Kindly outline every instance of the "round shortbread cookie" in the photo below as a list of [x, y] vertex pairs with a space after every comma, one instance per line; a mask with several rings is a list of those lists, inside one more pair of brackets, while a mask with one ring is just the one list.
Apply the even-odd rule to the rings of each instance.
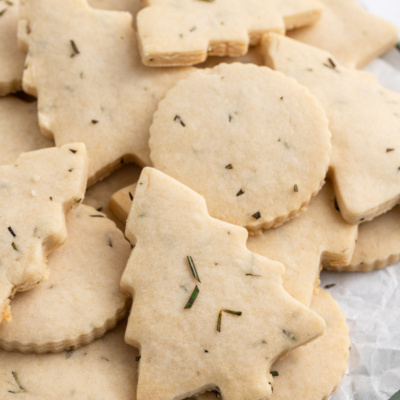
[[115, 326], [118, 320], [124, 316], [129, 299], [120, 291], [119, 282], [130, 253], [131, 247], [121, 232], [116, 228], [115, 224], [93, 208], [85, 205], [81, 205], [67, 215], [68, 240], [63, 245], [48, 257], [50, 276], [46, 282], [42, 282], [35, 290], [17, 294], [11, 302], [13, 321], [0, 325], [0, 346], [7, 350], [17, 350], [21, 352], [56, 352], [78, 347], [91, 342]]
[[278, 226], [299, 212], [321, 188], [329, 163], [331, 146], [330, 142], [331, 136], [325, 114], [315, 98], [304, 88], [293, 80], [267, 68], [248, 64], [223, 64], [213, 69], [199, 70], [177, 84], [160, 103], [150, 130], [150, 140], [151, 156], [154, 166], [190, 187], [205, 197], [210, 214], [214, 217], [246, 228], [251, 231]]
[[70, 351], [57, 354], [23, 354], [11, 352], [0, 351], [0, 399], [5, 400], [39, 400], [69, 399], [86, 400], [92, 399], [111, 400], [135, 400], [137, 367], [137, 350], [124, 343], [125, 324], [121, 323], [116, 329], [108, 333], [103, 338], [75, 351]]
[[[308, 400], [325, 400], [336, 389], [343, 377], [347, 367], [350, 342], [345, 317], [337, 302], [328, 292], [321, 290], [314, 297], [310, 307], [326, 321], [327, 329], [323, 335], [305, 346], [301, 346], [273, 364], [271, 371], [274, 376], [272, 400], [291, 400], [295, 399]], [[198, 400], [215, 400], [215, 393], [207, 393], [197, 397]]]

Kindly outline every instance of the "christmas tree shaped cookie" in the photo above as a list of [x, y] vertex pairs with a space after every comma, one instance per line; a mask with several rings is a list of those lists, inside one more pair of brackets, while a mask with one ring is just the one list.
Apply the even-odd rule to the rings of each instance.
[[2, 272], [0, 276], [0, 321], [4, 318], [9, 319], [9, 299], [18, 291], [25, 291], [31, 289], [43, 280], [48, 273], [45, 260], [46, 255], [62, 244], [67, 236], [65, 220], [65, 213], [82, 200], [86, 185], [87, 171], [85, 145], [76, 143], [57, 148], [50, 148], [22, 154], [14, 165], [0, 166], [0, 267]]
[[215, 1], [193, 0], [144, 0], [145, 8], [138, 13], [137, 24], [143, 63], [150, 66], [191, 65], [204, 61], [208, 55], [231, 56], [238, 56], [247, 53], [249, 44], [254, 45], [258, 44], [263, 34], [270, 32], [284, 33], [285, 29], [291, 29], [295, 27], [307, 25], [314, 22], [319, 18], [321, 11], [321, 5], [318, 1], [312, 0], [291, 1], [279, 0], [266, 1], [262, 0], [219, 0]]
[[169, 69], [155, 70], [142, 65], [137, 47], [135, 32], [132, 26], [132, 16], [128, 13], [90, 9], [85, 0], [33, 0], [22, 5], [19, 27], [19, 40], [24, 49], [28, 52], [23, 80], [24, 90], [38, 98], [39, 123], [43, 134], [50, 138], [54, 137], [57, 145], [78, 141], [86, 144], [89, 158], [89, 185], [106, 176], [125, 162], [135, 162], [141, 165], [149, 165], [148, 131], [158, 102], [177, 81], [189, 73], [191, 69]]
[[245, 229], [214, 219], [208, 215], [204, 198], [156, 169], [145, 168], [139, 180], [132, 209], [128, 220], [126, 234], [137, 242], [121, 281], [122, 288], [135, 295], [126, 335], [127, 342], [141, 349], [137, 399], [166, 399], [183, 398], [218, 387], [223, 398], [228, 400], [270, 398], [271, 390], [266, 372], [279, 356], [311, 340], [323, 332], [325, 322], [283, 290], [281, 277], [284, 271], [283, 265], [252, 253], [246, 247], [247, 233]]
[[329, 53], [282, 36], [273, 34], [266, 36], [264, 43], [266, 62], [271, 67], [292, 77], [305, 86], [316, 96], [325, 109], [332, 135], [332, 154], [329, 174], [332, 179], [339, 208], [344, 218], [349, 222], [355, 224], [372, 219], [390, 209], [400, 201], [400, 94], [384, 89], [372, 74], [342, 67], [337, 62]]

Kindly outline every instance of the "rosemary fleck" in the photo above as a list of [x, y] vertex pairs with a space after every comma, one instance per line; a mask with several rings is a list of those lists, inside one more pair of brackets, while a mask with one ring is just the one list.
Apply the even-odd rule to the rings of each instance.
[[396, 149], [392, 148], [387, 148], [386, 151], [386, 153], [392, 152]]
[[331, 69], [335, 69], [336, 67], [336, 65], [332, 59], [333, 58], [328, 58], [328, 63], [324, 63], [323, 65]]
[[8, 231], [10, 232], [13, 237], [16, 237], [16, 235], [11, 227], [12, 226], [8, 227]]
[[133, 196], [131, 192], [129, 192], [129, 197], [132, 202], [133, 200]]
[[242, 312], [241, 311], [237, 311], [226, 309], [221, 309], [218, 316], [217, 325], [217, 331], [220, 332], [221, 332], [222, 314], [224, 312], [233, 315], [237, 316], [241, 316], [242, 314]]
[[187, 259], [193, 275], [196, 280], [201, 283], [201, 281], [197, 272], [195, 265], [191, 256], [187, 256]]
[[139, 362], [141, 358], [141, 355], [140, 355], [136, 357], [136, 362]]
[[229, 164], [225, 166], [225, 169], [232, 170], [230, 169], [234, 169], [233, 168], [232, 164]]
[[296, 184], [294, 184], [294, 192], [296, 192], [297, 194], [298, 190], [298, 185]]
[[95, 125], [96, 124], [100, 121], [94, 119], [92, 121], [91, 119], [91, 123]]
[[282, 330], [282, 333], [288, 338], [293, 341], [296, 341], [297, 340], [295, 335], [292, 333], [288, 331], [284, 330]]
[[325, 289], [329, 289], [335, 286], [337, 284], [333, 283], [332, 284], [328, 284], [324, 286]]
[[174, 121], [177, 122], [179, 122], [182, 127], [185, 127], [186, 125], [183, 121], [179, 115], [177, 115], [174, 117]]
[[2, 9], [4, 10], [0, 11], [0, 17], [8, 10], [6, 9]]
[[17, 246], [14, 241], [13, 243], [12, 241], [12, 246], [14, 250], [18, 252], [19, 251]]
[[67, 359], [71, 357], [75, 350], [71, 349], [67, 351], [65, 357]]
[[73, 149], [69, 149], [71, 153], [75, 154], [76, 152], [77, 154], [77, 150]]
[[193, 305], [199, 293], [199, 289], [197, 285], [196, 285], [189, 299], [184, 308], [186, 309], [190, 309]]
[[78, 54], [80, 54], [79, 50], [75, 42], [73, 41], [75, 40], [70, 40], [70, 44], [72, 48], [73, 52], [71, 55], [71, 58]]
[[243, 195], [245, 193], [242, 189], [242, 187], [237, 193], [236, 195], [237, 197]]
[[257, 219], [261, 218], [261, 214], [259, 211], [255, 213], [252, 215], [253, 218], [257, 220]]
[[260, 275], [249, 273], [244, 274], [247, 276], [256, 277], [261, 277], [261, 275]]
[[278, 371], [270, 371], [270, 374], [274, 377], [280, 376], [279, 375]]
[[16, 384], [19, 388], [19, 392], [9, 391], [9, 393], [17, 393], [26, 392], [26, 390], [22, 385], [20, 382], [18, 375], [16, 371], [12, 371], [12, 374]]
[[96, 214], [94, 215], [90, 215], [90, 217], [95, 218], [104, 218], [104, 215]]

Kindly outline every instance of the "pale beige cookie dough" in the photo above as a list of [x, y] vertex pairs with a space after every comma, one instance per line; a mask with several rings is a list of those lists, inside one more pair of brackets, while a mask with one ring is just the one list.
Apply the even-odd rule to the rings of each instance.
[[324, 264], [324, 268], [329, 270], [346, 271], [368, 271], [383, 268], [388, 265], [397, 262], [400, 258], [400, 206], [393, 207], [393, 209], [371, 221], [359, 225], [359, 232], [353, 256], [348, 266], [334, 266], [327, 262]]
[[28, 400], [83, 399], [120, 400], [134, 400], [136, 391], [137, 359], [137, 351], [124, 343], [125, 324], [121, 323], [117, 328], [102, 338], [78, 350], [64, 352], [57, 354], [31, 355], [4, 351], [0, 351], [0, 399], [5, 400]]
[[136, 188], [136, 182], [135, 184], [129, 185], [119, 190], [112, 195], [110, 201], [109, 205], [111, 210], [121, 223], [125, 224], [133, 201]]
[[11, 302], [13, 318], [11, 322], [0, 325], [0, 347], [6, 350], [37, 353], [58, 352], [89, 344], [115, 326], [118, 320], [124, 316], [128, 305], [128, 297], [121, 292], [119, 286], [120, 279], [131, 252], [131, 247], [121, 231], [104, 214], [89, 206], [81, 205], [67, 215], [68, 240], [48, 257], [49, 279], [34, 290], [17, 294]]
[[307, 25], [316, 21], [320, 16], [322, 6], [317, 0], [303, 0], [295, 2], [286, 0], [272, 0], [267, 2], [263, 0], [219, 0], [215, 1], [201, 0], [143, 0], [145, 8], [138, 12], [137, 21], [140, 48], [143, 63], [150, 66], [166, 66], [191, 65], [204, 61], [208, 55], [229, 56], [240, 56], [247, 52], [249, 45], [255, 45], [259, 43], [263, 34], [270, 32], [284, 33], [285, 29], [291, 29], [295, 27]]
[[2, 0], [0, 3], [0, 96], [4, 96], [10, 93], [15, 92], [21, 89], [21, 85], [25, 59], [25, 55], [18, 47], [17, 33], [18, 13], [19, 0]]
[[12, 164], [22, 152], [26, 152], [54, 146], [54, 141], [44, 138], [40, 132], [37, 117], [37, 106], [36, 102], [26, 102], [11, 96], [0, 98], [0, 122], [1, 126], [0, 133], [0, 165]]
[[[97, 210], [103, 212], [111, 219], [116, 222], [118, 226], [124, 230], [124, 227], [118, 218], [118, 214], [115, 214], [110, 203], [112, 195], [123, 189], [127, 185], [138, 180], [141, 170], [136, 164], [128, 164], [115, 171], [108, 177], [102, 181], [95, 184], [86, 191], [83, 203], [92, 206]], [[127, 218], [129, 210], [126, 215]]]
[[278, 35], [267, 35], [265, 41], [266, 64], [292, 77], [305, 86], [317, 97], [326, 111], [332, 136], [332, 155], [329, 174], [332, 178], [339, 207], [344, 218], [349, 222], [355, 224], [370, 220], [392, 208], [400, 201], [400, 94], [384, 89], [372, 74], [341, 67], [329, 53]]
[[357, 237], [357, 225], [352, 225], [346, 222], [335, 207], [335, 197], [330, 182], [327, 182], [319, 193], [310, 203], [306, 211], [279, 228], [263, 231], [261, 235], [248, 237], [247, 245], [250, 250], [261, 255], [280, 262], [285, 265], [286, 269], [283, 279], [284, 288], [297, 300], [308, 306], [311, 301], [314, 289], [319, 283], [319, 275], [321, 262], [328, 261], [332, 264], [342, 267], [350, 263]]
[[236, 63], [221, 65], [210, 70], [199, 70], [177, 84], [160, 103], [150, 130], [151, 158], [155, 168], [159, 169], [190, 187], [205, 197], [210, 214], [214, 217], [244, 227], [253, 232], [279, 225], [297, 214], [321, 188], [329, 163], [331, 147], [331, 136], [324, 111], [313, 96], [295, 81], [264, 67]]
[[28, 53], [27, 62], [23, 80], [24, 90], [38, 97], [39, 123], [42, 131], [49, 138], [54, 137], [57, 145], [75, 141], [84, 142], [87, 146], [89, 161], [89, 185], [103, 178], [121, 165], [120, 160], [146, 165], [150, 164], [148, 144], [148, 130], [158, 102], [177, 81], [189, 73], [192, 69], [169, 69], [155, 70], [142, 66], [137, 48], [135, 33], [132, 26], [132, 17], [129, 13], [91, 9], [84, 0], [22, 0], [21, 5], [21, 19], [19, 25], [19, 42]]
[[245, 229], [214, 219], [208, 215], [204, 198], [162, 172], [146, 167], [140, 176], [126, 231], [126, 236], [138, 239], [121, 281], [122, 288], [135, 296], [125, 338], [128, 343], [141, 349], [137, 399], [165, 400], [186, 397], [218, 387], [224, 399], [267, 399], [272, 395], [266, 372], [279, 356], [311, 340], [322, 333], [325, 325], [322, 319], [291, 297], [282, 287], [283, 265], [252, 253], [246, 247], [247, 233]]
[[323, 7], [322, 17], [313, 25], [301, 28], [288, 33], [289, 37], [330, 52], [338, 61], [342, 65], [351, 68], [361, 68], [394, 46], [398, 40], [398, 30], [396, 26], [368, 12], [360, 6], [356, 0], [321, 0]]
[[65, 220], [65, 214], [74, 206], [78, 205], [82, 201], [86, 185], [87, 175], [87, 160], [85, 146], [80, 143], [74, 143], [58, 148], [49, 148], [22, 154], [13, 165], [0, 166], [0, 319], [10, 319], [9, 306], [9, 300], [16, 292], [29, 290], [36, 286], [47, 277], [48, 273], [45, 259], [47, 254], [54, 250], [66, 240], [67, 234]]
[[[337, 303], [327, 291], [320, 291], [312, 300], [311, 308], [325, 320], [327, 327], [326, 331], [321, 337], [306, 345], [294, 350], [284, 357], [273, 364], [271, 370], [274, 375], [272, 400], [292, 400], [296, 399], [307, 400], [326, 400], [332, 392], [336, 389], [343, 377], [347, 367], [350, 343], [344, 315]], [[198, 400], [216, 400], [215, 393], [208, 393], [197, 397]]]

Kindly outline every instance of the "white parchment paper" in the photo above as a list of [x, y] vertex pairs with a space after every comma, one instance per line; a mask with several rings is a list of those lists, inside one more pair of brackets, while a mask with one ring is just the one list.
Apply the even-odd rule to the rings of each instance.
[[[340, 273], [322, 272], [321, 281], [321, 287], [335, 283], [334, 287], [328, 289], [338, 301], [347, 318], [350, 331], [351, 346], [348, 370], [341, 384], [329, 400], [387, 400], [395, 393], [400, 390], [400, 262], [382, 270], [365, 273]], [[400, 93], [400, 51], [393, 49], [381, 58], [372, 62], [365, 70], [374, 73], [383, 86]], [[390, 21], [400, 27], [400, 0], [362, 0], [361, 4], [370, 11]]]

